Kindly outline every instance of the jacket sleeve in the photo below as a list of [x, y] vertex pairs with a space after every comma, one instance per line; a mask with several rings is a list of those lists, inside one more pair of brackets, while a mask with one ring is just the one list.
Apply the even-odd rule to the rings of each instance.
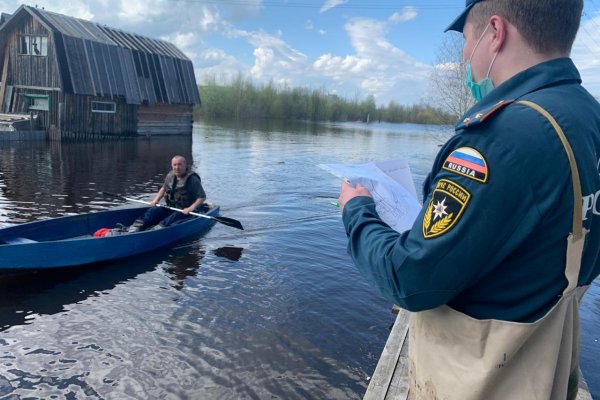
[[[483, 138], [479, 135], [455, 135], [443, 148], [437, 158], [426, 184], [423, 207], [410, 232], [397, 233], [384, 223], [377, 213], [374, 201], [369, 197], [357, 197], [347, 203], [343, 212], [343, 220], [348, 238], [348, 251], [361, 273], [378, 288], [387, 299], [411, 311], [421, 311], [449, 303], [454, 297], [480, 280], [521, 244], [541, 218], [536, 206], [533, 190], [524, 170], [527, 166], [509, 144]], [[444, 168], [453, 152], [465, 148], [478, 150], [486, 162], [486, 181], [475, 180], [471, 175]]]

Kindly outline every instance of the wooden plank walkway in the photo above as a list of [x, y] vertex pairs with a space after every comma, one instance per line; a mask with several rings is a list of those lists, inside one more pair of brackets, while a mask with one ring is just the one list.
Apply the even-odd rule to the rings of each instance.
[[[408, 371], [408, 324], [409, 312], [400, 308], [394, 307], [393, 311], [397, 312], [397, 316], [387, 341], [363, 399], [368, 400], [404, 400], [408, 399], [409, 390]], [[582, 374], [580, 372], [580, 377], [579, 390], [577, 400], [592, 400], [592, 398]]]
[[48, 136], [47, 132], [43, 130], [31, 131], [4, 131], [0, 130], [0, 142], [27, 141], [42, 141], [47, 140]]

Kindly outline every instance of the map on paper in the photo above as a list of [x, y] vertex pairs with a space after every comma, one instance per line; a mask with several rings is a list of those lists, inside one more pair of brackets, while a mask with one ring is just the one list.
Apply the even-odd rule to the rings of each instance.
[[411, 228], [421, 209], [408, 163], [406, 159], [397, 159], [378, 162], [373, 162], [362, 164], [319, 164], [318, 166], [341, 179], [346, 179], [353, 185], [360, 184], [366, 187], [371, 193], [375, 202], [376, 209], [383, 221], [396, 231], [402, 232]]

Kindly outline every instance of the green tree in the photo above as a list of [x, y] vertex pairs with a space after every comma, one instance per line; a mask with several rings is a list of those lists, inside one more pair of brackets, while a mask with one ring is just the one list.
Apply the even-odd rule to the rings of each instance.
[[198, 86], [203, 103], [195, 109], [195, 118], [244, 120], [261, 119], [301, 120], [316, 121], [380, 121], [400, 123], [405, 122], [431, 124], [444, 124], [452, 122], [452, 115], [437, 108], [424, 104], [409, 106], [403, 106], [391, 101], [387, 106], [378, 107], [374, 95], [369, 95], [363, 101], [357, 93], [351, 102], [336, 95], [329, 95], [324, 88], [312, 90], [304, 88], [278, 88], [272, 81], [262, 86], [255, 85], [241, 74], [238, 74], [229, 85], [219, 84], [215, 76], [204, 76], [204, 84]]

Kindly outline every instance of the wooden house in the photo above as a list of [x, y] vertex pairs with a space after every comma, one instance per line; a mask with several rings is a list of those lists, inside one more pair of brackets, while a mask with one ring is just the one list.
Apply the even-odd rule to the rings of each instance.
[[0, 23], [0, 113], [36, 114], [41, 127], [49, 132], [51, 139], [168, 134], [192, 134], [193, 106], [201, 102], [191, 60], [172, 44], [162, 40], [141, 36], [88, 21], [22, 5], [11, 15], [3, 14]]

